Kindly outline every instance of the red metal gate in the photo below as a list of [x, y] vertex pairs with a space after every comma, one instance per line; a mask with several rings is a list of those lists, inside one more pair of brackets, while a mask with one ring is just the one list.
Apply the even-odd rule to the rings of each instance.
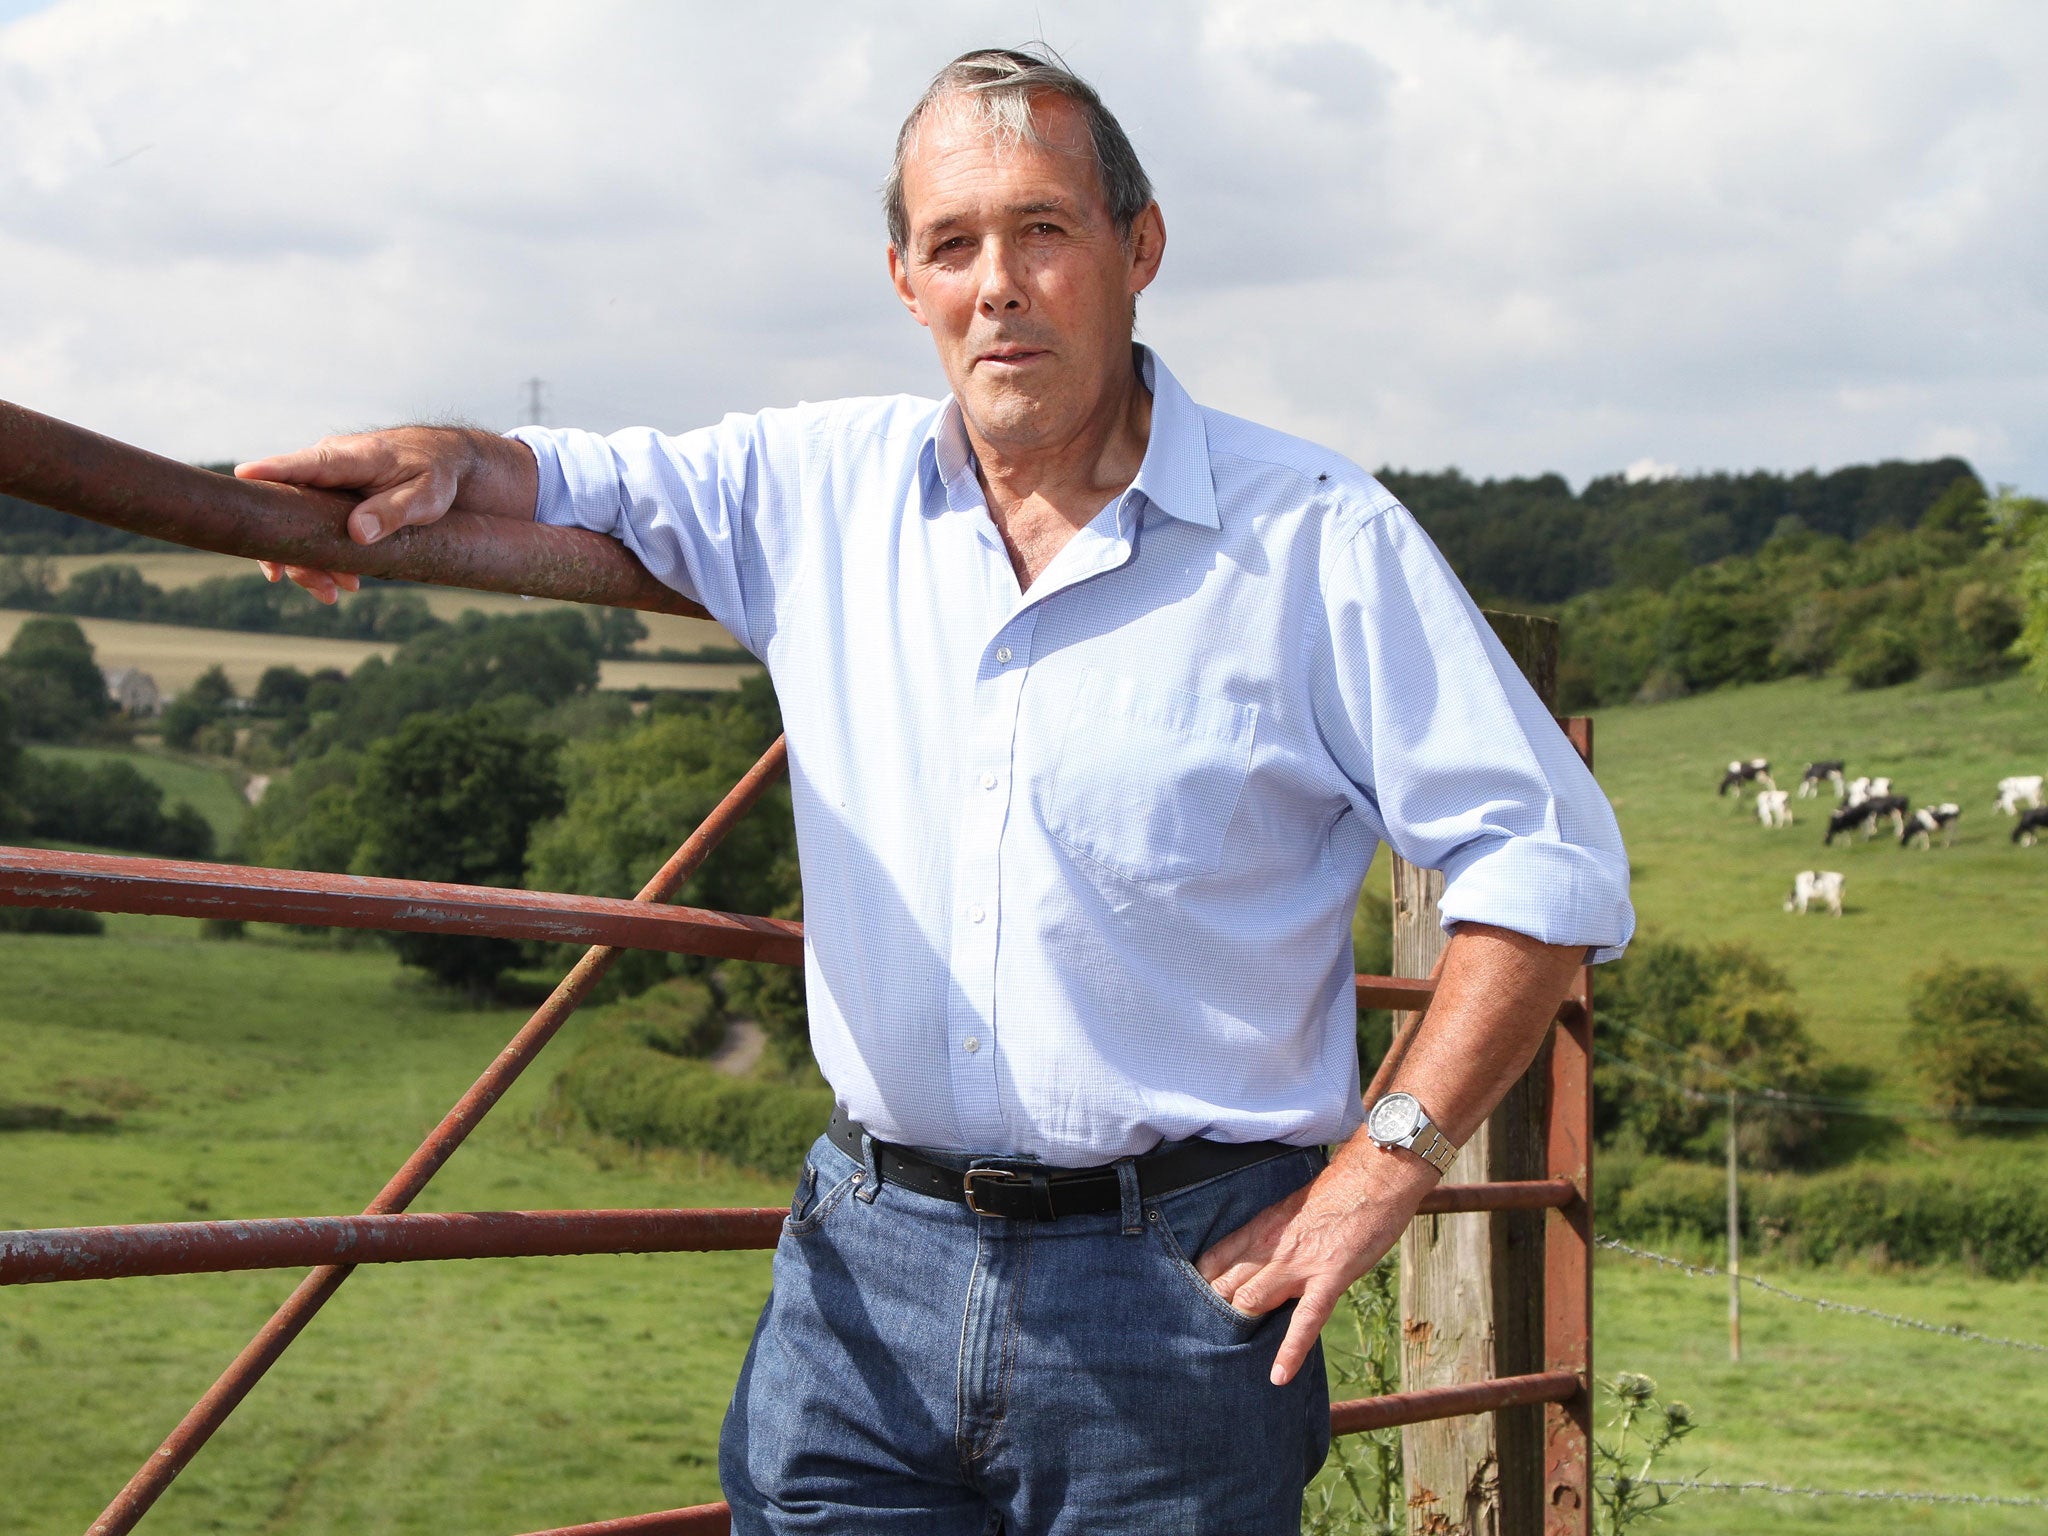
[[[0, 847], [0, 904], [590, 943], [584, 956], [360, 1215], [0, 1232], [0, 1285], [313, 1265], [310, 1272], [105, 1509], [89, 1536], [128, 1532], [359, 1264], [461, 1258], [773, 1248], [783, 1209], [406, 1214], [405, 1210], [627, 948], [800, 965], [800, 925], [666, 904], [786, 765], [779, 739], [633, 900]], [[349, 498], [222, 479], [0, 403], [0, 489], [84, 516], [206, 548], [413, 579], [675, 612], [698, 612], [594, 534], [494, 525], [485, 539], [457, 516], [362, 550], [339, 532]], [[1547, 1404], [1543, 1503], [1547, 1536], [1585, 1536], [1590, 1531], [1591, 1161], [1591, 991], [1586, 969], [1559, 1013], [1547, 1070], [1547, 1178], [1535, 1181], [1438, 1187], [1423, 1202], [1422, 1213], [1546, 1209], [1543, 1371], [1332, 1405], [1332, 1433], [1343, 1434], [1538, 1403]], [[723, 1504], [570, 1527], [575, 1533], [711, 1533], [729, 1529]], [[1429, 982], [1359, 975], [1358, 1006], [1422, 1010], [1434, 990]], [[1560, 722], [1590, 763], [1590, 721]]]

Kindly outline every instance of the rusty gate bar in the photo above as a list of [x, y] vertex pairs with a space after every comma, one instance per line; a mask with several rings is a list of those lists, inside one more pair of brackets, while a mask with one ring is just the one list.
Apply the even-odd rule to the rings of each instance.
[[730, 1536], [729, 1506], [723, 1502], [597, 1522], [533, 1533], [529, 1536]]
[[[321, 1265], [602, 1254], [769, 1249], [776, 1245], [786, 1209], [766, 1208], [426, 1213], [275, 1218], [0, 1231], [0, 1286]], [[1575, 1185], [1561, 1180], [1439, 1186], [1425, 1196], [1418, 1214], [1557, 1208], [1578, 1197]]]
[[652, 577], [618, 541], [591, 531], [457, 512], [432, 525], [403, 529], [370, 546], [357, 545], [345, 533], [345, 519], [360, 498], [340, 492], [234, 479], [166, 458], [0, 400], [0, 492], [113, 527], [208, 551], [378, 577], [702, 617], [706, 610]]
[[[1546, 1371], [1574, 1373], [1580, 1383], [1577, 1392], [1546, 1405], [1542, 1432], [1544, 1536], [1586, 1536], [1592, 1529], [1592, 1322], [1593, 1012], [1592, 967], [1581, 966], [1551, 1039], [1548, 1061], [1545, 1170], [1551, 1179], [1570, 1182], [1576, 1197], [1549, 1213], [1544, 1231], [1544, 1312], [1541, 1358]], [[1577, 716], [1562, 722], [1569, 740], [1590, 769], [1593, 762], [1593, 722]]]
[[[139, 1469], [89, 1529], [88, 1536], [125, 1536], [350, 1274], [350, 1265], [323, 1265], [309, 1274]], [[364, 1214], [393, 1214], [409, 1204], [536, 1056], [622, 953], [618, 947], [593, 945], [371, 1203]], [[787, 765], [786, 740], [779, 736], [638, 894], [637, 901], [662, 902], [675, 893]]]
[[771, 1208], [425, 1213], [260, 1219], [0, 1232], [0, 1286], [321, 1265], [627, 1253], [659, 1253], [773, 1248], [787, 1210]]
[[549, 892], [0, 846], [0, 904], [401, 931], [434, 932], [634, 948], [795, 965], [802, 961], [801, 926], [787, 921], [651, 903]]

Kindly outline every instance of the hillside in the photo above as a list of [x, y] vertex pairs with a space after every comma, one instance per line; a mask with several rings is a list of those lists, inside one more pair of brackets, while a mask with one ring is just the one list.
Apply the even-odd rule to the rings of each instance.
[[[1858, 693], [1833, 680], [1793, 679], [1596, 714], [1597, 772], [1616, 806], [1634, 869], [1636, 903], [1643, 926], [1695, 942], [1734, 940], [1751, 945], [1790, 974], [1815, 1034], [1830, 1053], [1876, 1072], [1882, 1093], [1920, 1097], [1897, 1055], [1907, 980], [1945, 955], [2005, 963], [2032, 975], [2048, 956], [2040, 941], [2048, 918], [2048, 844], [2030, 851], [2009, 845], [2012, 822], [1991, 809], [1996, 782], [2007, 774], [2048, 772], [2048, 701], [2025, 679], [1944, 691], [1917, 685]], [[1780, 787], [1794, 788], [1807, 760], [1842, 757], [1852, 774], [1888, 774], [1916, 805], [1952, 800], [1964, 807], [1953, 848], [1902, 850], [1891, 837], [1821, 846], [1833, 797], [1791, 802], [1798, 823], [1782, 832], [1762, 829], [1751, 801], [1716, 800], [1715, 783], [1730, 758], [1769, 757]], [[1781, 910], [1794, 874], [1806, 869], [1843, 871], [1846, 877], [1846, 915], [1797, 917]]]

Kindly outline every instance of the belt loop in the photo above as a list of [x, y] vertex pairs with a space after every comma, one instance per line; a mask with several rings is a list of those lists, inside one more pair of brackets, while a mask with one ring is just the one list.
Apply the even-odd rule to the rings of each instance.
[[1135, 1158], [1118, 1159], [1114, 1165], [1117, 1175], [1121, 1200], [1122, 1236], [1141, 1236], [1144, 1229], [1141, 1194]]
[[863, 1127], [860, 1137], [862, 1164], [862, 1174], [859, 1187], [855, 1193], [855, 1198], [863, 1203], [872, 1204], [879, 1195], [882, 1183], [877, 1157], [877, 1142]]

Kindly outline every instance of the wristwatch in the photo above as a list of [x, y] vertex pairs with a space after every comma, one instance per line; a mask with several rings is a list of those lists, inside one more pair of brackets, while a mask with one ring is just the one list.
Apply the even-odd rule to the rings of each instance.
[[1447, 1172], [1460, 1149], [1444, 1136], [1412, 1093], [1396, 1091], [1381, 1097], [1369, 1111], [1366, 1127], [1371, 1140], [1382, 1149], [1400, 1147], [1413, 1151], [1443, 1174]]

